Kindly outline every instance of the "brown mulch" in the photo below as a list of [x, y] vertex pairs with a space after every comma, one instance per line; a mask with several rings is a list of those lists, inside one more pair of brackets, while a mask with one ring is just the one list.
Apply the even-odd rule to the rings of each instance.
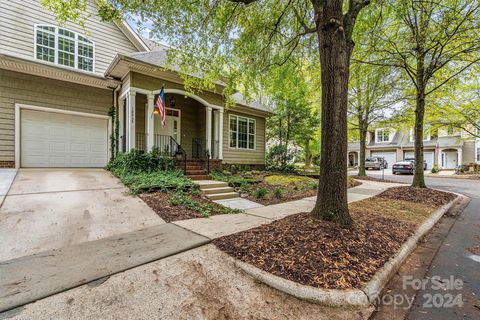
[[424, 188], [418, 188], [407, 186], [403, 186], [401, 187], [396, 187], [390, 188], [378, 195], [378, 197], [386, 199], [407, 201], [410, 202], [423, 204], [434, 207], [439, 207], [448, 203], [453, 200], [458, 196], [455, 194], [432, 189]]
[[374, 181], [378, 182], [395, 183], [404, 184], [404, 182], [402, 182], [386, 179], [382, 179], [369, 176], [361, 176], [355, 175], [353, 176], [349, 176], [352, 177], [354, 179], [361, 180]]
[[197, 218], [203, 218], [202, 214], [187, 208], [181, 205], [172, 205], [170, 201], [171, 195], [167, 193], [163, 192], [154, 192], [156, 193], [140, 194], [139, 196], [144, 202], [158, 214], [161, 218], [167, 222], [171, 222], [176, 221]]
[[[312, 189], [302, 189], [297, 187], [294, 183], [284, 186], [273, 185], [263, 182], [255, 184], [253, 191], [261, 187], [268, 189], [268, 196], [259, 199], [254, 196], [254, 194], [243, 194], [241, 195], [251, 201], [266, 205], [271, 205], [288, 202], [314, 196], [316, 196], [318, 192], [318, 188]], [[349, 178], [347, 188], [350, 188], [361, 185], [361, 182]], [[283, 194], [281, 198], [277, 198], [273, 196], [273, 190], [279, 187], [281, 187], [283, 191]]]
[[372, 214], [351, 210], [351, 214], [354, 221], [352, 228], [344, 228], [334, 223], [313, 219], [309, 213], [302, 213], [290, 216], [266, 225], [214, 240], [214, 245], [236, 258], [273, 274], [301, 284], [317, 287], [335, 289], [360, 288], [371, 279], [372, 275], [388, 260], [413, 233], [416, 227], [415, 223], [400, 220], [382, 216], [377, 214]]

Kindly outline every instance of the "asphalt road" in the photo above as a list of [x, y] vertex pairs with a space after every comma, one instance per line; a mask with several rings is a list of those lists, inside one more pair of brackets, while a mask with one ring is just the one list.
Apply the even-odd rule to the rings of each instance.
[[[460, 193], [470, 197], [471, 201], [457, 219], [438, 251], [424, 279], [424, 284], [418, 292], [408, 315], [407, 319], [415, 320], [432, 319], [446, 320], [459, 319], [480, 319], [480, 252], [472, 253], [469, 249], [476, 247], [480, 249], [480, 181], [448, 178], [426, 178], [427, 187]], [[390, 170], [385, 170], [385, 179], [409, 183], [413, 180], [411, 175], [392, 175]], [[381, 172], [368, 171], [368, 175], [381, 179]], [[418, 285], [418, 283], [410, 282], [407, 285]]]

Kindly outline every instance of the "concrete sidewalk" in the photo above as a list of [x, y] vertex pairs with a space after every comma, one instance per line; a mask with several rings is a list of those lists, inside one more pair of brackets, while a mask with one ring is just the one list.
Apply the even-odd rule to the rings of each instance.
[[[175, 224], [199, 234], [212, 239], [250, 229], [285, 217], [291, 215], [312, 210], [315, 204], [316, 196], [273, 205], [254, 208], [247, 210], [243, 214], [229, 215], [218, 215], [207, 218], [201, 218], [185, 220], [173, 222]], [[348, 189], [348, 203], [362, 200], [376, 195], [391, 187], [402, 186], [403, 184], [366, 181], [361, 181], [363, 185]]]
[[209, 243], [209, 239], [172, 224], [165, 224], [129, 233], [47, 251], [11, 260], [0, 262], [0, 312], [29, 303], [62, 291], [150, 262], [157, 260]]
[[14, 180], [17, 173], [17, 169], [0, 169], [0, 208]]

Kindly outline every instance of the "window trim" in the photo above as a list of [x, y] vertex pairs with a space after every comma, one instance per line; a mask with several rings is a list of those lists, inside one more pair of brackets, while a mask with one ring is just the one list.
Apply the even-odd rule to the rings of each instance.
[[[74, 69], [82, 72], [91, 73], [95, 73], [96, 67], [96, 49], [95, 42], [88, 37], [84, 34], [74, 31], [70, 29], [53, 25], [47, 24], [34, 24], [34, 39], [33, 43], [34, 47], [34, 60], [70, 69]], [[39, 30], [51, 34], [53, 33], [48, 31], [39, 29], [39, 27], [50, 27], [55, 29], [54, 34], [54, 62], [52, 62], [40, 59], [37, 58], [37, 34]], [[74, 42], [75, 49], [74, 56], [74, 65], [73, 67], [58, 63], [59, 50], [58, 43], [58, 39], [63, 35], [59, 35], [59, 28], [72, 33], [75, 35]], [[92, 54], [92, 71], [88, 70], [82, 69], [78, 67], [78, 56], [79, 58], [78, 46], [79, 42], [86, 43], [86, 42], [79, 39], [79, 35], [80, 36], [86, 39], [91, 43], [87, 43], [92, 46], [93, 53]]]
[[[257, 146], [256, 144], [257, 136], [256, 123], [256, 119], [243, 116], [235, 114], [229, 114], [228, 125], [228, 148], [231, 149], [247, 151], [255, 151]], [[238, 138], [239, 132], [238, 130], [239, 126], [238, 121], [239, 123], [239, 118], [243, 118], [243, 119], [247, 120], [247, 148], [244, 148], [238, 147], [238, 142], [239, 142]], [[232, 116], [237, 118], [236, 124], [237, 122], [236, 141], [236, 146], [234, 147], [231, 146], [231, 130], [230, 125]], [[254, 142], [253, 149], [249, 148], [249, 136], [251, 135], [249, 132], [249, 126], [250, 120], [252, 120], [254, 124]]]
[[[387, 128], [379, 128], [375, 129], [375, 143], [387, 143], [392, 141], [392, 138], [391, 129]], [[388, 140], [386, 141], [383, 140], [381, 141], [378, 140], [379, 135], [378, 132], [380, 131], [384, 131], [387, 130], [389, 131]], [[383, 137], [383, 134], [382, 135]]]

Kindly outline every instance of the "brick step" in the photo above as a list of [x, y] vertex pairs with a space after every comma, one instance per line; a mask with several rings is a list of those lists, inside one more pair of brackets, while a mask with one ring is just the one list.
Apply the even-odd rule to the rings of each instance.
[[189, 165], [186, 167], [187, 171], [190, 170], [204, 170], [204, 167], [200, 165]]
[[235, 192], [226, 192], [226, 193], [208, 194], [205, 196], [211, 200], [221, 200], [228, 199], [239, 198], [239, 193]]
[[202, 192], [206, 195], [216, 194], [225, 193], [234, 192], [234, 189], [230, 187], [217, 187], [213, 188], [201, 189]]
[[187, 175], [187, 179], [188, 178], [192, 180], [211, 180], [212, 178], [210, 176], [206, 175]]
[[205, 170], [188, 170], [187, 168], [186, 174], [187, 176], [192, 175], [207, 175], [207, 171]]

